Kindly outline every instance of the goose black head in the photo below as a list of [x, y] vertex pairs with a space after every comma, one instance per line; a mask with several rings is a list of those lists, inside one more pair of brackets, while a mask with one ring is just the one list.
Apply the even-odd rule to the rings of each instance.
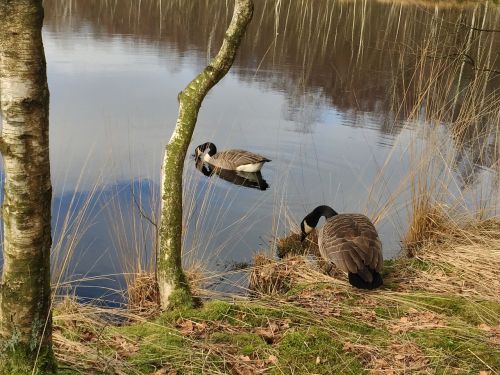
[[199, 145], [195, 150], [195, 156], [196, 158], [201, 157], [201, 155], [205, 153], [208, 149], [208, 155], [212, 156], [216, 154], [217, 153], [217, 149], [215, 145], [214, 144], [210, 142], [206, 142], [206, 143]]
[[301, 225], [301, 241], [303, 241], [312, 230], [316, 227], [321, 216], [323, 216], [327, 219], [338, 214], [331, 207], [323, 205], [317, 207], [302, 220]]

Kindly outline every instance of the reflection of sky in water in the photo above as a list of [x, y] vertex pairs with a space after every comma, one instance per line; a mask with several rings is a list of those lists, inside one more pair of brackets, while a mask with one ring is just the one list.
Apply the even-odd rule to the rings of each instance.
[[[233, 186], [224, 181], [209, 181], [195, 170], [193, 161], [187, 160], [186, 192], [197, 199], [190, 206], [188, 248], [195, 248], [205, 262], [222, 264], [226, 260], [250, 260], [255, 251], [264, 248], [273, 234], [282, 234], [288, 212], [296, 223], [317, 204], [328, 204], [341, 212], [366, 212], [371, 215], [399, 184], [408, 171], [408, 156], [398, 156], [406, 150], [414, 134], [407, 128], [394, 135], [379, 131], [383, 120], [370, 113], [339, 111], [323, 98], [321, 91], [306, 91], [301, 87], [290, 93], [266, 89], [257, 82], [242, 81], [232, 72], [208, 95], [201, 109], [191, 148], [211, 139], [219, 148], [242, 148], [261, 153], [273, 160], [263, 168], [262, 175], [272, 187], [264, 192]], [[180, 56], [175, 49], [118, 36], [97, 38], [88, 27], [77, 33], [43, 33], [51, 95], [50, 132], [55, 215], [59, 212], [63, 215], [75, 190], [83, 196], [97, 184], [98, 190], [104, 192], [88, 215], [91, 223], [75, 253], [69, 272], [83, 275], [112, 274], [121, 272], [115, 253], [110, 222], [114, 212], [101, 208], [108, 204], [113, 191], [119, 188], [122, 207], [130, 207], [129, 181], [148, 178], [154, 187], [159, 179], [164, 146], [170, 137], [177, 116], [177, 94], [198, 71], [204, 62], [194, 50]], [[394, 256], [399, 250], [398, 238], [407, 214], [401, 205], [400, 209], [378, 224], [386, 257]], [[379, 188], [370, 196], [369, 191], [386, 159], [392, 153], [396, 154], [384, 168], [387, 172]], [[147, 201], [150, 189], [141, 189], [142, 196]], [[222, 247], [223, 251], [215, 258], [213, 252]]]

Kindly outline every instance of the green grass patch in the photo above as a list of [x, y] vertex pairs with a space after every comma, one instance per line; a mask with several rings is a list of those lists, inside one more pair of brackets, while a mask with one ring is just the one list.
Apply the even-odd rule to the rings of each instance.
[[237, 351], [244, 355], [252, 355], [262, 353], [264, 348], [265, 350], [268, 346], [266, 342], [262, 338], [256, 334], [252, 333], [236, 333], [216, 332], [211, 335], [209, 341], [217, 344], [222, 343], [230, 345], [235, 347]]
[[110, 337], [118, 334], [129, 339], [137, 345], [138, 351], [132, 354], [128, 360], [135, 367], [140, 371], [147, 373], [159, 367], [166, 363], [176, 363], [191, 360], [192, 352], [190, 343], [184, 338], [175, 329], [151, 322], [137, 323], [127, 326], [110, 328], [106, 334]]
[[363, 373], [363, 366], [355, 356], [344, 352], [342, 348], [342, 344], [332, 335], [319, 327], [309, 327], [311, 328], [292, 331], [285, 334], [277, 347], [278, 353], [279, 365], [273, 371], [274, 374], [290, 373], [304, 374], [308, 373], [327, 374], [358, 374]]
[[274, 301], [275, 307], [266, 306], [262, 301], [257, 301], [242, 302], [235, 304], [223, 301], [212, 301], [205, 303], [203, 307], [198, 309], [188, 309], [166, 312], [157, 320], [159, 324], [170, 325], [176, 322], [179, 318], [188, 319], [199, 322], [204, 321], [216, 321], [228, 323], [234, 326], [249, 327], [258, 327], [267, 324], [270, 319], [282, 319], [287, 318], [293, 321], [302, 321], [311, 316], [303, 309], [289, 304], [285, 305]]
[[[488, 370], [488, 365], [492, 368], [500, 368], [500, 351], [487, 342], [481, 334], [475, 335], [472, 332], [443, 328], [438, 329], [414, 331], [410, 335], [415, 341], [427, 356], [431, 366], [435, 369], [437, 374], [458, 373], [462, 374], [477, 373], [482, 370]], [[451, 372], [452, 369], [457, 372]]]
[[470, 324], [477, 325], [484, 323], [494, 325], [500, 324], [500, 304], [495, 302], [487, 301], [477, 301], [459, 296], [440, 294], [434, 294], [423, 292], [416, 292], [400, 297], [405, 301], [416, 304], [418, 308], [423, 308], [452, 317], [457, 317]]

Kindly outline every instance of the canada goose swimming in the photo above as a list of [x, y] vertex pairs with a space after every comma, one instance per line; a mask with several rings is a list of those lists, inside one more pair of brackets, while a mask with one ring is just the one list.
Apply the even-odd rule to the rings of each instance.
[[200, 157], [204, 161], [214, 167], [229, 170], [233, 170], [247, 172], [259, 172], [265, 162], [270, 162], [271, 160], [260, 155], [243, 150], [234, 149], [217, 152], [216, 146], [212, 143], [208, 142], [198, 146], [195, 150], [195, 156], [196, 158]]
[[213, 175], [217, 175], [220, 178], [236, 185], [251, 188], [255, 188], [263, 191], [270, 187], [265, 179], [263, 179], [261, 172], [247, 172], [235, 171], [227, 170], [219, 168], [214, 168], [207, 164], [200, 158], [195, 158], [195, 165], [198, 170], [202, 172], [205, 176], [209, 177]]
[[361, 289], [373, 289], [382, 285], [383, 281], [380, 274], [383, 264], [382, 245], [375, 227], [367, 217], [361, 214], [339, 214], [330, 207], [323, 205], [317, 207], [301, 221], [301, 242], [315, 228], [321, 216], [324, 216], [326, 220], [324, 224], [318, 231], [318, 245], [321, 256], [326, 260], [334, 263], [338, 268], [347, 273], [350, 284]]

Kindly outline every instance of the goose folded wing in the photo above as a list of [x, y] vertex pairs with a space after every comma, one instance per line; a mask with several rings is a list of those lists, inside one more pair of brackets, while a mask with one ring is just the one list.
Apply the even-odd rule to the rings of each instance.
[[243, 150], [236, 149], [232, 150], [223, 151], [217, 154], [217, 159], [223, 159], [236, 165], [241, 165], [258, 163], [268, 161], [270, 160], [258, 154]]

